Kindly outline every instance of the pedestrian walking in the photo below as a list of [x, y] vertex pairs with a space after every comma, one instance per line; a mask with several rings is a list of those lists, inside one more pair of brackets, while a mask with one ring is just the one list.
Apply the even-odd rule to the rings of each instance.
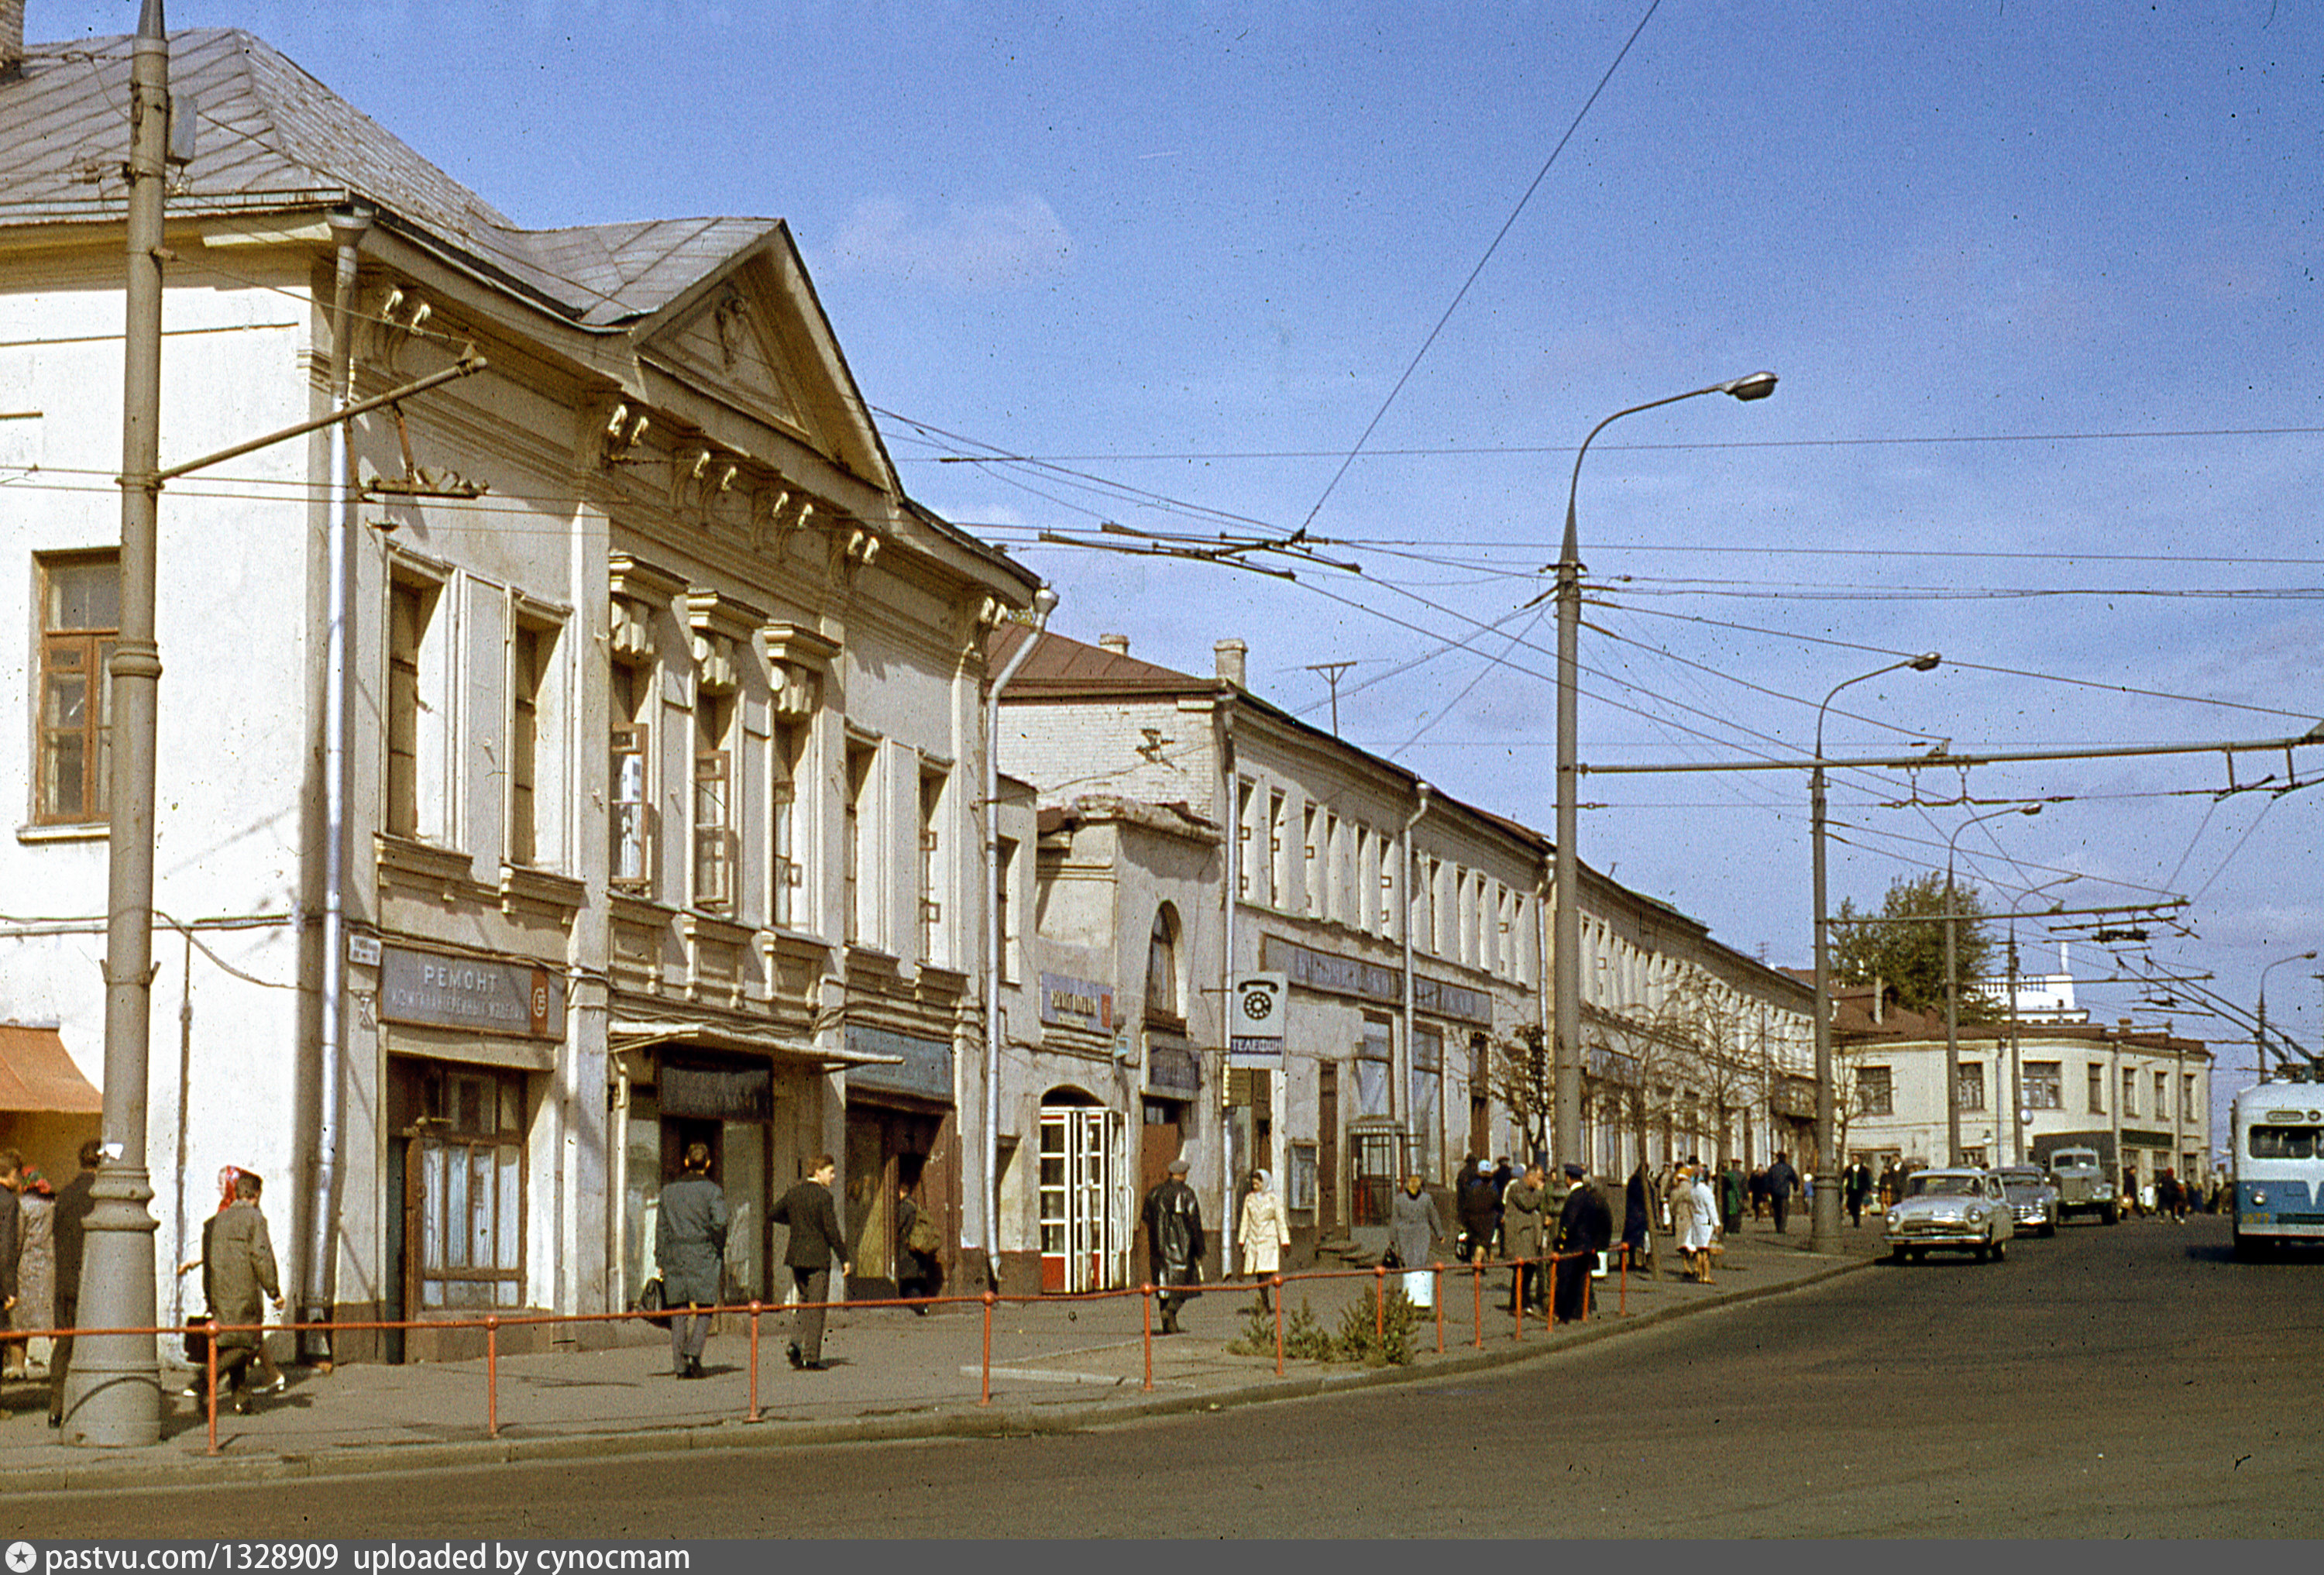
[[1720, 1179], [1720, 1229], [1723, 1235], [1735, 1235], [1740, 1233], [1749, 1184], [1739, 1161], [1730, 1158]]
[[1560, 1214], [1555, 1244], [1554, 1313], [1561, 1324], [1587, 1318], [1591, 1294], [1591, 1275], [1599, 1254], [1609, 1247], [1612, 1238], [1612, 1212], [1602, 1196], [1587, 1183], [1584, 1166], [1568, 1163], [1563, 1171], [1569, 1185]]
[[1787, 1153], [1779, 1151], [1766, 1171], [1766, 1194], [1776, 1233], [1784, 1233], [1791, 1196], [1800, 1186], [1799, 1175], [1789, 1164]]
[[233, 1180], [235, 1201], [208, 1218], [203, 1225], [201, 1266], [207, 1309], [215, 1327], [210, 1336], [216, 1349], [217, 1378], [223, 1391], [233, 1395], [232, 1407], [237, 1414], [248, 1414], [254, 1403], [246, 1372], [263, 1346], [262, 1324], [268, 1300], [281, 1312], [282, 1298], [270, 1233], [258, 1202], [263, 1188], [261, 1176], [245, 1170], [237, 1170]]
[[1873, 1185], [1869, 1167], [1859, 1158], [1842, 1172], [1842, 1198], [1854, 1227], [1860, 1228], [1864, 1205]]
[[674, 1377], [684, 1380], [704, 1377], [702, 1359], [714, 1307], [720, 1304], [724, 1252], [732, 1212], [722, 1188], [711, 1177], [711, 1154], [706, 1143], [696, 1141], [684, 1148], [679, 1176], [661, 1188], [655, 1245], [656, 1264], [662, 1282], [664, 1308], [669, 1312]]
[[[929, 1212], [914, 1200], [908, 1184], [899, 1181], [896, 1216], [897, 1257], [897, 1286], [899, 1297], [923, 1298], [936, 1295], [941, 1285], [943, 1237]], [[913, 1306], [915, 1315], [926, 1317], [927, 1308], [923, 1305]]]
[[1271, 1175], [1263, 1168], [1254, 1173], [1244, 1198], [1238, 1230], [1238, 1243], [1243, 1252], [1243, 1271], [1258, 1280], [1258, 1305], [1263, 1312], [1271, 1309], [1268, 1279], [1280, 1272], [1281, 1251], [1290, 1241], [1286, 1216], [1280, 1200], [1271, 1188]]
[[[18, 1190], [23, 1163], [21, 1153], [12, 1148], [0, 1151], [0, 1327], [12, 1327], [19, 1296], [19, 1276], [23, 1228]], [[0, 1377], [23, 1377], [24, 1353], [22, 1344], [12, 1340], [0, 1340]]]
[[1442, 1261], [1438, 1248], [1445, 1232], [1434, 1199], [1425, 1193], [1424, 1178], [1416, 1173], [1408, 1174], [1391, 1203], [1389, 1250], [1404, 1271], [1404, 1288], [1406, 1298], [1418, 1307], [1434, 1307], [1434, 1279], [1433, 1266]]
[[1456, 1202], [1462, 1228], [1462, 1256], [1463, 1262], [1491, 1261], [1497, 1224], [1497, 1202], [1490, 1175], [1472, 1156], [1457, 1180]]
[[1142, 1217], [1148, 1234], [1149, 1269], [1165, 1335], [1179, 1332], [1177, 1313], [1185, 1302], [1199, 1295], [1200, 1268], [1206, 1245], [1199, 1202], [1185, 1178], [1192, 1166], [1183, 1156], [1171, 1161], [1166, 1179], [1150, 1190], [1143, 1202]]
[[1634, 1268], [1651, 1261], [1652, 1177], [1642, 1157], [1626, 1185], [1624, 1223], [1621, 1243], [1628, 1265]]
[[1698, 1164], [1692, 1167], [1690, 1200], [1693, 1226], [1690, 1241], [1695, 1278], [1699, 1283], [1710, 1284], [1716, 1243], [1716, 1219], [1714, 1200], [1704, 1168]]
[[[26, 1166], [19, 1174], [17, 1187], [21, 1230], [18, 1266], [18, 1299], [10, 1322], [17, 1329], [46, 1331], [56, 1328], [56, 1264], [53, 1232], [54, 1189], [35, 1167]], [[37, 1365], [40, 1377], [46, 1377], [53, 1338], [44, 1334], [28, 1335], [15, 1354], [30, 1377]]]
[[796, 1302], [792, 1336], [786, 1355], [794, 1370], [825, 1371], [822, 1346], [833, 1264], [837, 1262], [843, 1283], [852, 1268], [831, 1189], [836, 1172], [835, 1159], [826, 1154], [816, 1156], [809, 1163], [808, 1176], [794, 1184], [776, 1204], [769, 1218], [789, 1228], [784, 1260], [792, 1272]]
[[[251, 1357], [251, 1365], [255, 1373], [258, 1393], [283, 1393], [288, 1387], [287, 1377], [272, 1359], [262, 1340]], [[244, 1175], [253, 1174], [231, 1165], [222, 1167], [217, 1177], [221, 1195], [217, 1212], [222, 1212], [235, 1206], [239, 1201], [238, 1184]], [[205, 1267], [205, 1257], [198, 1257], [180, 1265], [176, 1272], [181, 1276]], [[198, 1381], [183, 1388], [183, 1395], [198, 1398], [204, 1392]]]
[[[53, 1225], [57, 1277], [57, 1327], [69, 1331], [78, 1325], [78, 1298], [87, 1218], [93, 1205], [93, 1183], [104, 1151], [100, 1140], [93, 1138], [84, 1141], [78, 1153], [78, 1174], [58, 1193]], [[61, 1427], [64, 1392], [75, 1337], [69, 1332], [60, 1336], [51, 1363], [51, 1386], [48, 1421], [51, 1427]]]
[[1767, 1166], [1754, 1167], [1749, 1179], [1749, 1193], [1752, 1218], [1755, 1223], [1766, 1217], [1768, 1196]]
[[1696, 1194], [1691, 1164], [1681, 1164], [1674, 1172], [1668, 1194], [1673, 1237], [1680, 1259], [1677, 1272], [1683, 1280], [1694, 1281], [1702, 1277], [1698, 1271], [1698, 1241], [1702, 1221], [1698, 1220]]
[[1541, 1166], [1531, 1164], [1502, 1193], [1502, 1227], [1505, 1252], [1513, 1264], [1509, 1311], [1539, 1308], [1546, 1300], [1548, 1275], [1541, 1262], [1549, 1198]]

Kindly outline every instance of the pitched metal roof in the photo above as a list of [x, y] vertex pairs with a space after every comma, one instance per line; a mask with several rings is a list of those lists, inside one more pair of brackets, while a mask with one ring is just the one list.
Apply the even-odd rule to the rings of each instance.
[[[171, 34], [171, 93], [180, 114], [190, 100], [197, 120], [192, 162], [173, 170], [169, 203], [175, 214], [248, 212], [363, 200], [458, 249], [573, 321], [604, 327], [650, 315], [734, 256], [765, 241], [778, 222], [755, 216], [669, 219], [543, 231], [525, 230], [262, 40], [236, 29], [196, 29]], [[22, 77], [0, 85], [0, 223], [118, 221], [124, 206], [130, 62], [135, 40], [128, 36], [28, 47]]]

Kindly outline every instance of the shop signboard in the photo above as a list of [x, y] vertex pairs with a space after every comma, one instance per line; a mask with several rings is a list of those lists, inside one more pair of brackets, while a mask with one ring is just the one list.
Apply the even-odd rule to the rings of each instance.
[[565, 1030], [565, 981], [561, 972], [539, 964], [434, 953], [397, 946], [383, 946], [380, 964], [379, 1015], [388, 1022], [460, 1029], [517, 1037], [562, 1041]]

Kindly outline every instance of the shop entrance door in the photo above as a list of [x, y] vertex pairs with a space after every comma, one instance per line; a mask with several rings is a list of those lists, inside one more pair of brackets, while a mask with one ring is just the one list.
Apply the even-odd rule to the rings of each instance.
[[1117, 1251], [1112, 1205], [1117, 1126], [1111, 1112], [1099, 1107], [1045, 1107], [1040, 1113], [1038, 1197], [1042, 1288], [1045, 1293], [1079, 1292], [1107, 1288], [1113, 1283]]

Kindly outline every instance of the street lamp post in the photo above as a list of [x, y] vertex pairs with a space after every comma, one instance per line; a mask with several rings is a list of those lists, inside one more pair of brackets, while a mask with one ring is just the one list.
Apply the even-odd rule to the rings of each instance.
[[1599, 422], [1583, 440], [1574, 461], [1561, 556], [1554, 566], [1558, 635], [1553, 987], [1554, 1015], [1554, 1163], [1578, 1162], [1582, 1159], [1578, 867], [1576, 852], [1578, 765], [1576, 748], [1576, 712], [1581, 594], [1576, 507], [1581, 466], [1591, 442], [1609, 424], [1626, 416], [1706, 394], [1725, 393], [1748, 402], [1771, 395], [1778, 380], [1772, 372], [1761, 372], [1618, 410]]
[[1946, 1055], [1945, 1085], [1948, 1121], [1949, 1165], [1962, 1164], [1960, 1119], [1956, 949], [1957, 919], [1955, 889], [1955, 855], [1960, 834], [1978, 823], [2012, 814], [2036, 815], [2042, 812], [2041, 803], [2011, 806], [1966, 819], [1949, 838], [1945, 890], [1944, 935], [1944, 961], [1946, 1003]]
[[[1837, 1145], [1837, 1092], [1833, 1065], [1829, 980], [1826, 874], [1826, 789], [1823, 759], [1823, 724], [1830, 704], [1842, 688], [1904, 668], [1924, 673], [1941, 664], [1941, 653], [1930, 652], [1893, 662], [1835, 684], [1818, 706], [1813, 767], [1812, 770], [1812, 861], [1813, 916], [1814, 1011], [1813, 1036], [1817, 1090], [1817, 1165], [1827, 1176], [1831, 1174], [1831, 1158]], [[1811, 1205], [1811, 1247], [1816, 1250], [1831, 1250], [1837, 1245], [1841, 1204], [1838, 1188], [1828, 1185], [1815, 1190]]]
[[2283, 958], [2264, 966], [2262, 971], [2256, 1005], [2255, 1044], [2255, 1067], [2261, 1082], [2269, 1081], [2267, 1074], [2265, 981], [2267, 974], [2275, 967], [2291, 962], [2316, 960], [2319, 955], [2319, 951], [2311, 951]]

